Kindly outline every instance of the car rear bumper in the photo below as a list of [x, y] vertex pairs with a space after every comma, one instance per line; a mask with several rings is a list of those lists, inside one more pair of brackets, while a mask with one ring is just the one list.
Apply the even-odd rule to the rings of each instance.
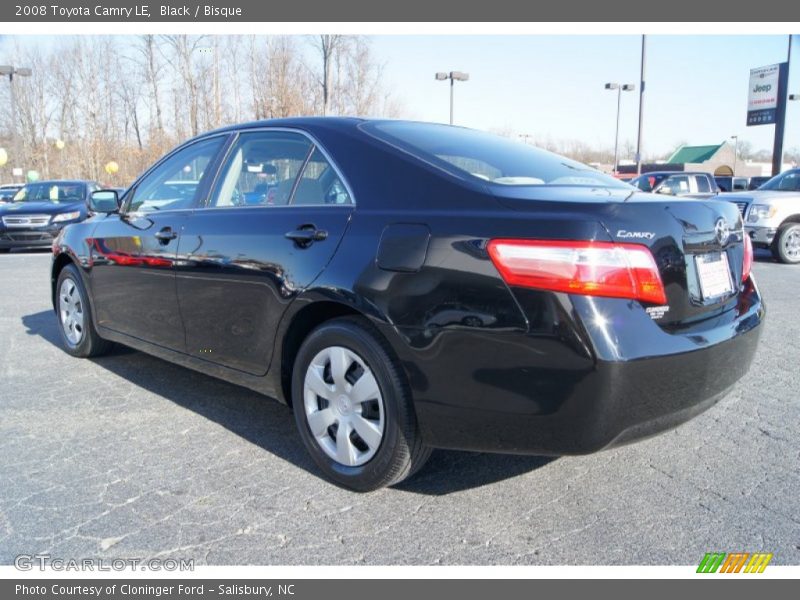
[[[606, 299], [600, 303], [587, 298], [560, 297], [563, 312], [557, 316], [557, 327], [547, 332], [475, 332], [463, 327], [441, 332], [424, 342], [419, 331], [403, 333], [411, 345], [400, 351], [410, 381], [420, 428], [427, 443], [436, 447], [470, 450], [549, 455], [584, 454], [652, 435], [686, 421], [717, 403], [749, 369], [759, 338], [765, 310], [753, 282], [737, 308], [679, 333], [663, 331], [636, 303]], [[588, 322], [587, 311], [599, 308], [609, 316], [604, 332]]]

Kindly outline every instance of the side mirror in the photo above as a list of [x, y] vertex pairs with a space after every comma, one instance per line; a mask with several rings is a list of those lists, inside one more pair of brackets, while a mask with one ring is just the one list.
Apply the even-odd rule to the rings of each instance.
[[120, 207], [120, 201], [117, 192], [114, 190], [100, 190], [92, 192], [88, 204], [88, 208], [91, 212], [108, 214], [117, 212]]

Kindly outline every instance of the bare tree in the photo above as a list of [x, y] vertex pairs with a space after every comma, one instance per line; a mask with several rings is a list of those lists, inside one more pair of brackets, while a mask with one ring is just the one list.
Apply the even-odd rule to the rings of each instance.
[[160, 83], [162, 68], [157, 47], [157, 41], [155, 35], [143, 35], [138, 37], [138, 43], [134, 46], [140, 55], [144, 66], [145, 81], [149, 89], [152, 126], [159, 136], [164, 134], [164, 124], [162, 114], [162, 110], [160, 88]]
[[339, 50], [344, 43], [345, 37], [341, 35], [323, 34], [316, 38], [315, 45], [320, 54], [321, 62], [321, 67], [318, 82], [321, 87], [322, 99], [322, 116], [327, 115], [329, 106], [332, 83], [331, 78], [331, 66], [336, 57]]
[[191, 135], [196, 137], [200, 132], [200, 88], [199, 83], [200, 75], [197, 68], [197, 51], [207, 42], [207, 36], [171, 35], [165, 35], [164, 39], [171, 50], [166, 56], [168, 61], [176, 71], [183, 83], [183, 92], [187, 97], [189, 112], [189, 127]]
[[[66, 36], [45, 47], [16, 37], [0, 40], [0, 63], [30, 66], [34, 75], [15, 79], [17, 118], [12, 122], [9, 86], [0, 86], [0, 146], [12, 149], [13, 131], [18, 133], [20, 153], [0, 169], [1, 178], [11, 178], [11, 164], [52, 177], [83, 177], [117, 185], [128, 182], [170, 146], [191, 135], [233, 121], [301, 115], [327, 114], [398, 115], [399, 109], [382, 81], [382, 66], [375, 59], [367, 38], [348, 36], [319, 36], [312, 45], [292, 36], [141, 36]], [[108, 175], [103, 167], [112, 160], [120, 165], [119, 174]]]

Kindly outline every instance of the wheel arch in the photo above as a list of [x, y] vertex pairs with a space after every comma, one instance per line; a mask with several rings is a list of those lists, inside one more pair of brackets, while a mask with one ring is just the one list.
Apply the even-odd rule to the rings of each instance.
[[[374, 326], [374, 322], [384, 320], [382, 316], [361, 309], [341, 299], [333, 299], [329, 297], [322, 299], [316, 299], [312, 296], [296, 300], [304, 305], [288, 316], [287, 323], [280, 338], [279, 356], [278, 385], [280, 391], [286, 404], [291, 406], [292, 402], [291, 391], [291, 381], [294, 362], [301, 345], [311, 332], [326, 322], [343, 317], [359, 317], [367, 324]], [[376, 333], [384, 337], [382, 333], [375, 328]], [[391, 349], [392, 344], [387, 343]]]
[[54, 258], [51, 270], [51, 301], [55, 310], [56, 304], [56, 285], [61, 272], [68, 264], [76, 264], [75, 260], [66, 252], [62, 252]]
[[790, 223], [800, 223], [800, 213], [796, 214], [794, 214], [787, 217], [782, 221], [780, 226], [779, 227], [779, 228], [784, 225]]

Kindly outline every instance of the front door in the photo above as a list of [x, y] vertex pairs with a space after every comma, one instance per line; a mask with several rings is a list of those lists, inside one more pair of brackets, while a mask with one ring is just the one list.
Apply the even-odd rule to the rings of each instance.
[[242, 133], [232, 145], [205, 208], [196, 210], [185, 223], [178, 250], [180, 262], [176, 270], [179, 305], [186, 331], [187, 353], [215, 363], [257, 375], [263, 375], [269, 367], [278, 324], [288, 303], [315, 279], [332, 257], [345, 230], [353, 207], [346, 185], [331, 163], [309, 138], [297, 132], [260, 130]]
[[208, 171], [225, 140], [225, 136], [216, 136], [186, 146], [166, 158], [141, 179], [126, 195], [121, 213], [100, 220], [89, 241], [91, 266], [89, 282], [92, 291], [97, 322], [100, 326], [178, 351], [185, 351], [185, 334], [178, 307], [175, 283], [175, 265], [180, 234], [195, 202], [210, 179]]

